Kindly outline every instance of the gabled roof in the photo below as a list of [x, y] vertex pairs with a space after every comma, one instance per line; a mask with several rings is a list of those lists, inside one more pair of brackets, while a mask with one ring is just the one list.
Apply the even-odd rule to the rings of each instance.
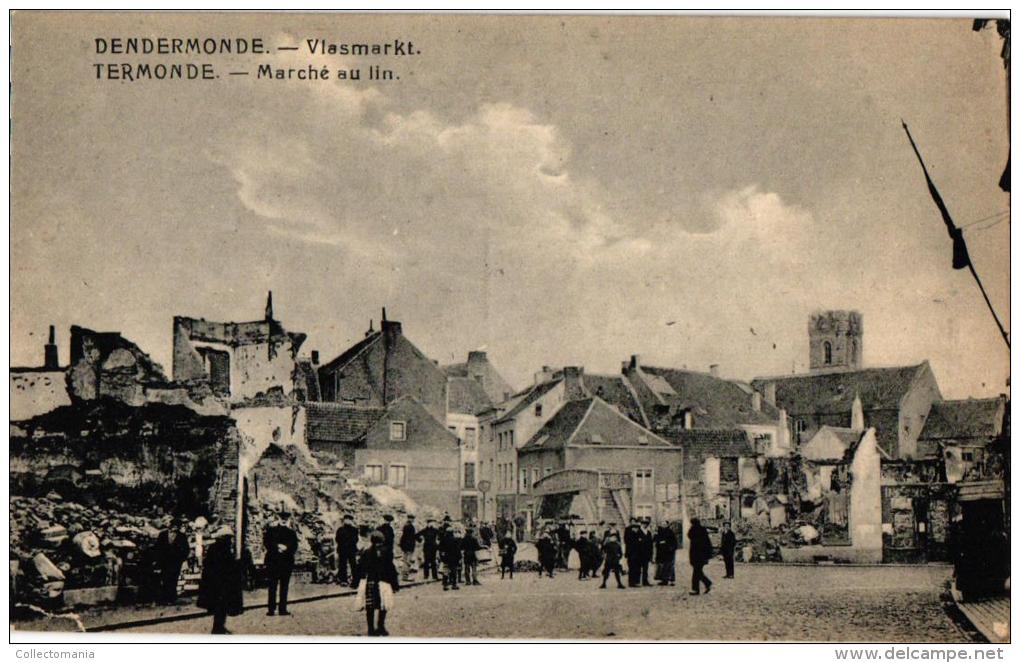
[[[494, 422], [496, 424], [503, 423], [512, 419], [518, 414], [526, 409], [558, 385], [563, 380], [557, 379], [532, 386], [508, 412]], [[513, 398], [517, 398], [516, 394]]]
[[448, 412], [475, 415], [493, 406], [482, 385], [478, 380], [468, 377], [448, 377]]
[[1005, 400], [999, 398], [955, 400], [939, 402], [933, 404], [919, 439], [993, 438], [1001, 434], [1003, 421]]
[[334, 359], [319, 368], [320, 374], [333, 372], [344, 367], [364, 350], [382, 338], [382, 332], [375, 331], [353, 345]]
[[[677, 369], [642, 366], [639, 371], [649, 378], [649, 385], [663, 403], [675, 406], [679, 409], [689, 409], [693, 415], [695, 428], [730, 429], [740, 425], [757, 424], [775, 424], [779, 417], [778, 409], [762, 401], [760, 410], [754, 410], [752, 397], [736, 383], [706, 373]], [[654, 419], [655, 403], [645, 403], [646, 413], [650, 419]]]
[[585, 373], [582, 378], [585, 391], [591, 396], [596, 396], [614, 406], [623, 414], [635, 422], [645, 424], [640, 405], [634, 393], [622, 375], [602, 375]]
[[568, 446], [622, 446], [671, 448], [671, 444], [623, 415], [614, 407], [597, 397], [568, 402], [521, 448], [520, 452], [564, 448]]
[[688, 458], [719, 457], [717, 458], [750, 457], [755, 456], [755, 451], [746, 431], [739, 429], [718, 429], [712, 430], [690, 429], [682, 429], [662, 433], [662, 437], [674, 445], [683, 448]]
[[823, 462], [842, 462], [853, 455], [848, 453], [855, 448], [864, 434], [864, 430], [854, 430], [849, 428], [829, 426], [825, 425], [821, 427], [801, 449], [802, 456], [808, 461]]
[[901, 399], [909, 391], [915, 380], [927, 367], [927, 361], [917, 365], [900, 367], [874, 368], [818, 374], [809, 374], [770, 378], [756, 378], [751, 385], [764, 394], [767, 385], [775, 384], [775, 404], [793, 414], [850, 412], [855, 395], [859, 395], [864, 410], [898, 409]]
[[363, 407], [340, 403], [322, 402], [309, 402], [305, 404], [306, 414], [306, 438], [310, 441], [353, 443], [359, 441], [371, 426], [382, 417], [384, 412], [382, 408]]

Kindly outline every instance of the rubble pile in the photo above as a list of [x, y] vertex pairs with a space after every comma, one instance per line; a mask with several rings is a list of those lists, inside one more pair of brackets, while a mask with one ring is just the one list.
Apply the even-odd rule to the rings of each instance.
[[51, 492], [45, 497], [10, 496], [10, 556], [17, 594], [16, 600], [42, 604], [58, 600], [63, 590], [116, 585], [124, 573], [139, 565], [144, 554], [156, 540], [163, 511], [158, 505], [151, 506], [134, 515], [63, 500], [59, 494]]

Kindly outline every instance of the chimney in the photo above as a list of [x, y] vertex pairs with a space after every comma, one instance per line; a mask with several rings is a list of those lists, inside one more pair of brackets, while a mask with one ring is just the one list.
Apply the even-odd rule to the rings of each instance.
[[709, 367], [709, 372], [712, 377], [719, 378], [720, 374], [719, 364], [711, 364]]
[[856, 394], [852, 405], [851, 414], [851, 422], [850, 429], [856, 431], [863, 431], [865, 427], [864, 416], [862, 404], [858, 394]]
[[630, 361], [630, 368], [637, 369], [641, 367], [641, 359], [640, 355], [636, 354], [632, 354]]
[[318, 350], [312, 350], [311, 353], [311, 361], [313, 365], [318, 365], [319, 363], [319, 354]]
[[374, 329], [373, 327], [374, 323], [374, 319], [370, 319], [370, 324], [368, 329], [365, 333], [366, 338], [370, 336], [374, 333]]
[[755, 412], [761, 412], [761, 394], [755, 390], [752, 394], [752, 407]]
[[265, 311], [265, 320], [269, 321], [273, 320], [273, 313], [272, 290], [268, 291], [266, 306]]
[[58, 350], [55, 339], [55, 326], [49, 325], [49, 337], [48, 342], [44, 347], [44, 368], [49, 369], [59, 369]]
[[765, 385], [765, 399], [771, 406], [776, 406], [776, 385], [774, 382], [770, 382]]
[[580, 400], [587, 397], [583, 384], [583, 367], [575, 366], [565, 366], [563, 369], [563, 376], [566, 401]]
[[469, 364], [487, 362], [487, 355], [486, 351], [475, 350], [477, 351], [469, 351], [467, 360]]
[[385, 309], [383, 309], [383, 318], [381, 322], [381, 331], [389, 337], [396, 337], [402, 335], [402, 324], [398, 321], [393, 321], [385, 319]]

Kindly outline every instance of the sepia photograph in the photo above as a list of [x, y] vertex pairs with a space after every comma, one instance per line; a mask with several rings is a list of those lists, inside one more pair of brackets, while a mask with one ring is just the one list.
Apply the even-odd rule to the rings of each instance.
[[931, 16], [259, 11], [116, 11], [10, 11], [9, 348], [9, 628], [11, 643], [124, 642], [622, 642], [874, 644], [875, 658], [922, 658], [901, 645], [947, 646], [1001, 660], [1010, 628], [1010, 12]]

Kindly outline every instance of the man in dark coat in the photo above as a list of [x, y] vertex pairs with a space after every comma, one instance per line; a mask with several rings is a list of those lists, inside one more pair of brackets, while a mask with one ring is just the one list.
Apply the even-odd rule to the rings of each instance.
[[730, 579], [734, 578], [734, 560], [737, 541], [734, 532], [732, 531], [730, 522], [723, 523], [723, 529], [720, 546], [721, 553], [724, 560], [726, 574], [724, 578]]
[[561, 521], [556, 531], [557, 555], [557, 566], [562, 569], [566, 570], [568, 566], [569, 553], [573, 546], [573, 542], [570, 530], [566, 521]]
[[154, 554], [160, 577], [160, 601], [171, 605], [177, 601], [177, 588], [182, 566], [191, 553], [184, 521], [176, 518], [166, 529], [160, 532], [154, 547]]
[[620, 563], [623, 553], [617, 534], [610, 534], [603, 547], [603, 551], [605, 558], [602, 576], [603, 581], [600, 588], [604, 589], [611, 572], [615, 575], [618, 589], [624, 589], [625, 587], [621, 580], [621, 570]]
[[266, 552], [264, 562], [268, 583], [268, 616], [276, 615], [279, 604], [279, 615], [288, 615], [287, 602], [290, 578], [293, 570], [298, 543], [296, 534], [290, 526], [290, 513], [283, 512], [264, 533], [263, 541]]
[[628, 587], [635, 587], [640, 586], [640, 547], [639, 543], [640, 533], [640, 527], [636, 518], [632, 517], [624, 533], [624, 554], [627, 561]]
[[417, 534], [414, 521], [416, 517], [412, 514], [408, 514], [406, 523], [403, 527], [401, 535], [398, 543], [403, 555], [403, 576], [404, 580], [410, 579], [412, 570], [414, 565], [414, 557], [417, 540]]
[[436, 527], [436, 523], [434, 519], [429, 519], [425, 528], [418, 534], [417, 538], [422, 542], [423, 562], [422, 570], [423, 570], [424, 579], [429, 579], [430, 575], [433, 580], [438, 580], [437, 556], [440, 546], [440, 532]]
[[506, 530], [499, 542], [500, 566], [501, 579], [505, 579], [505, 575], [508, 571], [512, 581], [514, 571], [515, 557], [517, 550], [517, 545], [512, 536], [509, 530]]
[[558, 555], [557, 546], [553, 541], [548, 531], [544, 531], [541, 535], [536, 545], [540, 567], [538, 574], [547, 573], [549, 578], [553, 578]]
[[654, 541], [656, 569], [656, 579], [659, 585], [675, 585], [675, 560], [678, 543], [676, 534], [672, 527], [667, 523], [658, 528]]
[[578, 536], [574, 544], [574, 547], [578, 553], [579, 563], [578, 580], [585, 580], [589, 578], [591, 566], [592, 552], [591, 548], [595, 543], [589, 542], [586, 531], [581, 531]]
[[641, 523], [637, 534], [639, 573], [639, 581], [642, 586], [651, 586], [649, 579], [649, 567], [653, 559], [654, 553], [654, 537], [650, 529], [651, 519], [646, 517]]
[[342, 524], [337, 530], [336, 535], [339, 584], [348, 586], [349, 578], [353, 578], [357, 562], [359, 534], [358, 529], [355, 525], [353, 516], [345, 513]]
[[225, 526], [213, 534], [214, 542], [206, 549], [197, 601], [197, 607], [205, 609], [213, 615], [212, 634], [230, 634], [226, 627], [227, 615], [236, 616], [243, 612], [243, 588], [245, 583], [243, 567], [235, 555], [232, 530]]
[[388, 555], [390, 561], [393, 561], [395, 546], [395, 532], [392, 525], [393, 517], [390, 513], [383, 516], [384, 522], [376, 529], [384, 535], [384, 549], [381, 549], [381, 552]]
[[[600, 543], [595, 530], [589, 530], [590, 566], [589, 570], [591, 578], [596, 578], [603, 561], [603, 551], [604, 541]], [[612, 534], [619, 539], [618, 534]]]
[[704, 573], [704, 567], [712, 557], [712, 545], [706, 528], [702, 526], [698, 518], [693, 518], [689, 529], [687, 533], [689, 550], [689, 559], [693, 569], [690, 595], [700, 595], [700, 586], [704, 583], [706, 595], [710, 590], [712, 583]]
[[473, 527], [468, 527], [466, 534], [462, 541], [465, 585], [480, 585], [477, 576], [478, 562], [478, 558], [477, 554], [482, 548], [477, 536]]
[[458, 533], [451, 525], [444, 528], [440, 546], [440, 554], [444, 567], [443, 587], [444, 591], [451, 590], [459, 590], [458, 582], [461, 568], [462, 554], [462, 540]]
[[483, 522], [480, 528], [479, 532], [481, 543], [484, 548], [491, 548], [495, 535], [495, 534], [491, 526], [488, 522]]

